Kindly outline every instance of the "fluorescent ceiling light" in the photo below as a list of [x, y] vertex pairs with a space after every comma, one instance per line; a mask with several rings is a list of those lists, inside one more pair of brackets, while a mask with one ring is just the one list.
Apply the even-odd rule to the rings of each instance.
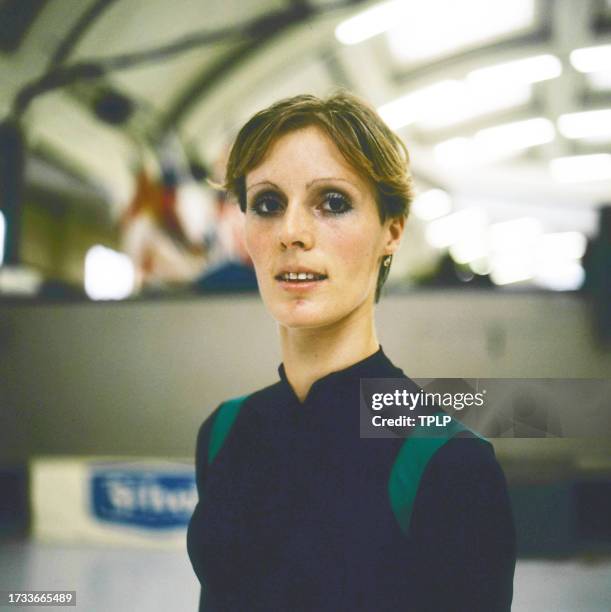
[[442, 142], [434, 146], [434, 155], [439, 162], [450, 165], [467, 165], [476, 161], [476, 152], [471, 138], [463, 137], [456, 137]]
[[533, 262], [524, 257], [501, 257], [493, 260], [491, 264], [490, 279], [497, 285], [504, 285], [532, 279], [536, 272]]
[[405, 95], [378, 108], [378, 112], [391, 129], [397, 129], [417, 122], [422, 129], [438, 129], [497, 111], [526, 104], [532, 95], [530, 85], [516, 85], [508, 84], [504, 87], [491, 87], [483, 86], [479, 83], [468, 83], [456, 80], [444, 80]]
[[485, 214], [481, 209], [473, 207], [473, 208], [464, 209], [454, 213], [432, 221], [426, 228], [426, 240], [433, 246], [437, 248], [445, 248], [460, 241], [465, 240], [472, 236], [481, 234], [487, 222]]
[[574, 68], [580, 72], [586, 73], [608, 71], [611, 64], [611, 44], [597, 46], [584, 48], [573, 50], [570, 54], [570, 61]]
[[90, 298], [96, 300], [122, 299], [128, 297], [132, 292], [134, 288], [135, 273], [133, 264], [128, 256], [100, 245], [95, 245], [88, 250], [85, 260], [85, 291]]
[[550, 142], [555, 138], [555, 130], [551, 121], [543, 118], [535, 118], [511, 123], [480, 130], [474, 135], [474, 144], [484, 155], [517, 151]]
[[579, 262], [573, 261], [561, 261], [557, 262], [550, 262], [538, 268], [534, 280], [535, 284], [544, 288], [557, 291], [568, 291], [580, 289], [585, 279], [585, 272], [583, 267]]
[[605, 180], [611, 179], [611, 154], [594, 154], [590, 155], [585, 155], [557, 158], [550, 161], [549, 166], [550, 171], [554, 179], [560, 182], [579, 182]]
[[537, 219], [532, 217], [522, 217], [508, 221], [496, 223], [490, 226], [489, 231], [489, 235], [491, 250], [497, 254], [502, 254], [505, 256], [523, 253], [533, 254], [534, 250], [540, 239], [542, 232], [541, 222]]
[[452, 208], [452, 199], [446, 191], [439, 189], [431, 189], [416, 197], [412, 205], [412, 211], [416, 216], [425, 221], [430, 221], [450, 213]]
[[486, 87], [462, 81], [452, 97], [444, 98], [439, 97], [429, 103], [423, 110], [417, 125], [425, 129], [439, 129], [502, 110], [525, 105], [531, 98], [531, 89], [530, 85], [508, 83], [501, 87]]
[[458, 137], [440, 143], [434, 147], [434, 154], [438, 161], [444, 164], [453, 165], [483, 164], [492, 162], [512, 156], [522, 150], [550, 142], [555, 139], [555, 130], [553, 125], [549, 120], [542, 118], [534, 118], [479, 130], [472, 138]]
[[486, 275], [490, 274], [491, 270], [491, 266], [488, 257], [481, 257], [483, 258], [476, 259], [469, 262], [469, 266], [472, 271], [476, 274], [481, 275]]
[[390, 49], [399, 61], [420, 61], [442, 56], [470, 47], [488, 42], [531, 25], [534, 19], [534, 0], [513, 0], [509, 2], [491, 2], [487, 0], [428, 0], [424, 2], [405, 1], [400, 3], [402, 10], [389, 11], [386, 26]]
[[597, 140], [606, 140], [611, 138], [611, 109], [573, 113], [561, 115], [558, 119], [558, 128], [562, 135], [568, 138], [587, 138]]
[[440, 110], [448, 110], [448, 99], [454, 100], [456, 97], [460, 97], [464, 86], [461, 82], [454, 80], [444, 80], [418, 90], [403, 96], [378, 108], [379, 114], [391, 129], [397, 129], [408, 125], [420, 119], [432, 105]]
[[471, 71], [467, 76], [468, 82], [491, 86], [499, 85], [503, 86], [507, 83], [533, 83], [556, 78], [562, 74], [562, 64], [558, 58], [550, 54], [546, 54], [504, 63]]
[[550, 233], [542, 235], [539, 242], [537, 256], [542, 263], [546, 261], [577, 260], [582, 258], [585, 253], [587, 244], [587, 238], [583, 233], [575, 231]]
[[503, 285], [532, 279], [535, 275], [537, 270], [535, 257], [542, 233], [542, 225], [538, 219], [531, 217], [523, 217], [493, 224], [489, 227], [490, 262], [491, 269], [490, 278], [496, 285]]
[[416, 3], [403, 0], [394, 0], [378, 4], [340, 23], [335, 30], [336, 38], [345, 45], [357, 44], [388, 30], [391, 50], [401, 59], [424, 59], [441, 55], [464, 47], [482, 43], [531, 25], [534, 17], [534, 0], [514, 0], [491, 7], [488, 0], [463, 0], [459, 3], [452, 0], [429, 0], [425, 3]]
[[460, 240], [450, 246], [450, 254], [453, 260], [460, 264], [469, 264], [475, 261], [481, 262], [486, 260], [488, 255], [488, 245], [485, 237], [485, 233], [481, 232], [480, 234], [474, 235], [468, 239], [464, 240]]
[[606, 71], [596, 72], [587, 74], [586, 78], [590, 87], [593, 89], [601, 91], [610, 90], [611, 88], [611, 70]]
[[342, 43], [348, 45], [356, 44], [388, 30], [401, 19], [405, 11], [405, 3], [400, 0], [387, 1], [376, 5], [340, 23], [337, 27], [335, 31], [336, 38]]

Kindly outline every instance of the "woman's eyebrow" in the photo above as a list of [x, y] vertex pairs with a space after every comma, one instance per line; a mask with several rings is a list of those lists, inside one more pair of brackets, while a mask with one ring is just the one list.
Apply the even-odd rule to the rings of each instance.
[[[318, 182], [333, 181], [338, 181], [345, 182], [356, 188], [356, 185], [351, 181], [347, 179], [339, 177], [321, 177], [311, 181], [306, 184], [306, 188], [308, 189], [314, 184]], [[246, 193], [255, 187], [263, 185], [268, 185], [274, 188], [279, 191], [281, 191], [280, 187], [274, 183], [270, 181], [265, 180], [256, 183], [250, 186], [246, 189]]]
[[280, 188], [274, 183], [270, 181], [261, 181], [259, 182], [254, 184], [250, 186], [246, 189], [247, 192], [254, 188], [255, 187], [262, 185], [267, 185], [271, 186], [279, 191], [280, 191]]
[[339, 177], [321, 177], [323, 178], [318, 178], [311, 181], [306, 184], [306, 188], [309, 188], [314, 184], [318, 182], [329, 181], [340, 181], [345, 182], [349, 184], [355, 188], [357, 188], [355, 184], [351, 181], [347, 179]]

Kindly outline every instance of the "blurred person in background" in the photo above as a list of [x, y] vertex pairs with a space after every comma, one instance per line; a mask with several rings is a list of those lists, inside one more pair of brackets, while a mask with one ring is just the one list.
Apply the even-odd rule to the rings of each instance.
[[207, 260], [207, 248], [190, 234], [180, 213], [179, 188], [179, 179], [177, 171], [169, 166], [163, 164], [159, 179], [153, 178], [142, 163], [136, 171], [135, 182], [135, 191], [130, 204], [120, 221], [122, 248], [131, 258], [135, 269], [135, 292], [148, 288], [158, 289], [187, 283], [193, 280], [205, 267]]
[[277, 323], [282, 357], [276, 384], [220, 404], [200, 427], [196, 447], [196, 478], [199, 498], [186, 535], [189, 555], [201, 587], [200, 609], [208, 612], [253, 610], [382, 611], [510, 611], [515, 563], [515, 531], [505, 478], [490, 443], [463, 426], [427, 455], [407, 437], [360, 437], [360, 380], [366, 378], [392, 378], [416, 386], [385, 354], [377, 339], [374, 312], [392, 260], [401, 242], [413, 194], [407, 149], [370, 106], [351, 94], [340, 92], [325, 99], [304, 95], [282, 100], [253, 116], [238, 133], [227, 164], [225, 188], [235, 195], [244, 216], [246, 246], [254, 265], [262, 300]]
[[[251, 259], [246, 248], [242, 213], [235, 203], [223, 189], [216, 189], [214, 203], [214, 239], [209, 250], [209, 259], [207, 267], [201, 276], [194, 281], [193, 287], [197, 293], [242, 292], [257, 292], [257, 282]], [[230, 147], [225, 147], [213, 165], [213, 176], [208, 183], [213, 186], [222, 183]]]

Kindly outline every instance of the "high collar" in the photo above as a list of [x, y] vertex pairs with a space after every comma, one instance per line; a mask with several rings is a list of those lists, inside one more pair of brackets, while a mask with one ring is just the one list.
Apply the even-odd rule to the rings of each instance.
[[283, 363], [278, 367], [280, 383], [287, 394], [295, 403], [305, 406], [315, 399], [327, 395], [336, 395], [348, 385], [354, 384], [358, 385], [361, 378], [400, 378], [405, 377], [404, 372], [393, 365], [384, 352], [381, 344], [377, 351], [369, 356], [343, 369], [331, 372], [318, 379], [312, 384], [304, 401], [299, 400], [288, 380]]

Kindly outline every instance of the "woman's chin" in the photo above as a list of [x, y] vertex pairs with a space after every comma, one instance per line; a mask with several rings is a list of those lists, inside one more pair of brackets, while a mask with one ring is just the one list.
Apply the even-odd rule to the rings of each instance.
[[272, 309], [271, 312], [278, 324], [284, 327], [296, 329], [300, 328], [304, 329], [322, 327], [332, 323], [338, 318], [333, 316], [333, 309], [323, 307], [319, 304], [315, 304], [306, 300], [299, 300]]

